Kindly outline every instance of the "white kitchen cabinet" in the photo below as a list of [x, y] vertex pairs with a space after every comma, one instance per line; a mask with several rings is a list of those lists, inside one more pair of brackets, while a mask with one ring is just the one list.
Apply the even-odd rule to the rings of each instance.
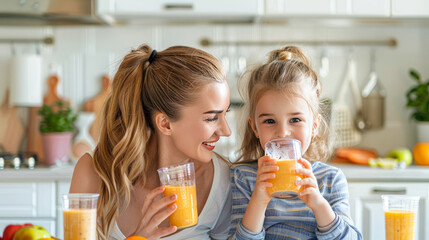
[[259, 14], [263, 14], [263, 0], [219, 0], [215, 1], [209, 0], [160, 0], [156, 1], [150, 0], [98, 0], [96, 5], [97, 13], [100, 17], [105, 18], [106, 15], [118, 20], [136, 20], [155, 17], [159, 19], [173, 17], [177, 20], [184, 19], [201, 18], [202, 20], [205, 18], [210, 17], [221, 20], [225, 17], [239, 18], [242, 17], [255, 17]]
[[335, 0], [265, 0], [265, 13], [269, 15], [270, 14], [283, 14], [286, 16], [309, 15], [331, 15], [335, 14]]
[[349, 185], [350, 199], [351, 215], [357, 228], [361, 230], [364, 239], [373, 240], [384, 239], [385, 237], [384, 215], [381, 195], [386, 194], [403, 194], [407, 195], [420, 196], [420, 202], [419, 206], [417, 232], [416, 239], [421, 240], [425, 240], [429, 239], [429, 204], [429, 183], [421, 182], [350, 182]]
[[20, 182], [2, 183], [0, 182], [0, 204], [0, 217], [43, 217], [54, 218], [56, 214], [54, 208], [56, 193], [54, 182]]
[[340, 0], [336, 0], [336, 14], [339, 15], [362, 17], [391, 17], [391, 0], [354, 0], [348, 1]]
[[10, 224], [17, 224], [30, 223], [42, 226], [48, 230], [51, 235], [63, 239], [63, 233], [61, 197], [62, 194], [68, 193], [73, 170], [73, 166], [68, 166], [57, 168], [37, 168], [33, 170], [25, 169], [16, 170], [12, 169], [0, 169], [0, 233], [2, 233], [5, 227]]
[[392, 0], [392, 16], [395, 17], [429, 17], [429, 1], [425, 0]]
[[56, 210], [55, 205], [56, 191], [54, 182], [0, 182], [0, 208], [0, 229], [5, 229], [3, 228], [10, 224], [14, 224], [31, 223], [35, 225], [39, 225], [45, 227], [54, 237], [56, 233]]
[[273, 14], [275, 15], [282, 14], [287, 17], [290, 16], [298, 16], [302, 15], [309, 16], [357, 16], [368, 17], [375, 16], [390, 17], [390, 0], [351, 0], [347, 1], [341, 0], [265, 0], [265, 13], [268, 15]]

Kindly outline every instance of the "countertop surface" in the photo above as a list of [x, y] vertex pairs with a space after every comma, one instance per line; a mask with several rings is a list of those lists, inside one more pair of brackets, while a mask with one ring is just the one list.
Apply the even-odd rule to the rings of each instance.
[[[425, 182], [429, 182], [429, 167], [417, 166], [413, 165], [403, 169], [393, 169], [372, 168], [365, 166], [350, 164], [329, 164], [341, 169], [343, 171], [349, 182], [370, 181], [406, 181]], [[74, 165], [69, 165], [65, 166], [43, 167], [37, 167], [34, 169], [23, 168], [18, 170], [9, 168], [0, 169], [0, 181], [42, 181], [49, 180], [70, 181], [73, 173]]]
[[33, 169], [24, 168], [16, 169], [10, 168], [0, 169], [0, 181], [46, 181], [44, 180], [51, 181], [56, 181], [54, 180], [63, 181], [71, 181], [72, 176], [74, 167], [74, 165], [68, 165], [64, 166], [58, 166], [48, 167], [42, 166], [44, 167], [37, 166]]
[[372, 168], [368, 166], [351, 164], [330, 164], [341, 169], [344, 173], [346, 177], [349, 182], [362, 181], [408, 181], [425, 182], [429, 182], [429, 167], [412, 165], [404, 169], [390, 169], [376, 168]]

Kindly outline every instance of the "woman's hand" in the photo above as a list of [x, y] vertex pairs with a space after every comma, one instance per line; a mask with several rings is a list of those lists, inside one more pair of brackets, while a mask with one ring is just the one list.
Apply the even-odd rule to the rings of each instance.
[[268, 156], [264, 156], [258, 159], [258, 167], [255, 188], [253, 192], [252, 197], [253, 198], [260, 203], [267, 205], [271, 199], [271, 197], [268, 193], [267, 188], [272, 187], [272, 183], [266, 181], [275, 178], [275, 173], [280, 169], [276, 164], [276, 160], [272, 159]]
[[[146, 196], [141, 210], [142, 212], [142, 218], [136, 230], [132, 235], [139, 235], [144, 237], [150, 240], [156, 240], [160, 238], [171, 234], [177, 231], [177, 226], [162, 227], [158, 226], [173, 213], [177, 209], [177, 205], [172, 203], [177, 199], [177, 195], [175, 194], [168, 196], [155, 200], [156, 197], [164, 192], [165, 188], [163, 185], [149, 192]], [[171, 204], [173, 205], [167, 206]]]
[[302, 187], [298, 195], [299, 198], [309, 207], [313, 210], [318, 209], [316, 208], [327, 201], [324, 198], [320, 193], [316, 177], [313, 173], [312, 168], [310, 162], [304, 159], [299, 159], [298, 162], [304, 167], [296, 170], [296, 174], [303, 175], [303, 179], [297, 180], [296, 185]]

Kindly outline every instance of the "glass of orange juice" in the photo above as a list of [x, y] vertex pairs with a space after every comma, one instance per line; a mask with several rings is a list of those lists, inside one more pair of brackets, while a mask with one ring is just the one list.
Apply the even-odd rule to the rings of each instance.
[[63, 195], [63, 208], [64, 230], [64, 240], [96, 240], [96, 233], [97, 211], [97, 202], [99, 194], [88, 194], [75, 193], [71, 194], [67, 194]]
[[197, 201], [196, 196], [195, 174], [193, 161], [185, 164], [173, 165], [168, 167], [164, 167], [157, 170], [160, 178], [161, 184], [165, 186], [164, 196], [168, 196], [174, 194], [178, 195], [175, 204], [177, 205], [177, 209], [169, 216], [170, 225], [175, 226], [179, 229], [185, 228], [196, 225], [198, 221]]
[[382, 195], [383, 205], [385, 217], [385, 222], [386, 240], [414, 240], [416, 233], [417, 216], [419, 201], [419, 196], [392, 195], [391, 195]]
[[273, 183], [273, 187], [267, 188], [268, 192], [272, 197], [277, 198], [285, 199], [292, 198], [296, 197], [301, 188], [296, 185], [296, 180], [302, 178], [302, 176], [295, 173], [295, 169], [303, 167], [296, 161], [301, 158], [301, 144], [299, 140], [286, 138], [281, 138], [279, 139], [275, 139], [270, 141], [265, 144], [265, 155], [269, 156], [273, 159], [277, 159], [277, 165], [279, 169], [276, 173], [276, 178], [267, 180], [267, 182]]

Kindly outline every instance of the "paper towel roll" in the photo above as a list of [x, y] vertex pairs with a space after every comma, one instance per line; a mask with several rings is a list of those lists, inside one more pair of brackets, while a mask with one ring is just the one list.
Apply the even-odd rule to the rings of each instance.
[[42, 61], [41, 56], [37, 55], [18, 55], [12, 57], [10, 61], [10, 105], [21, 106], [42, 106], [42, 84], [41, 65]]

